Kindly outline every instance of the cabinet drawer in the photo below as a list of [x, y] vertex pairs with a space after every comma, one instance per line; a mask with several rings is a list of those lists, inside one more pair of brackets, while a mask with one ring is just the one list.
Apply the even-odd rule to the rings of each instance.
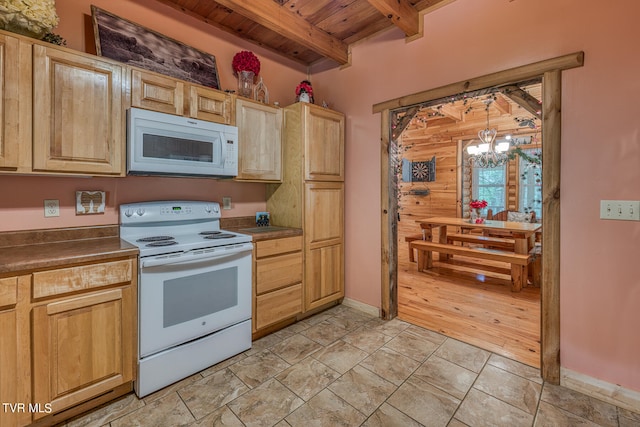
[[256, 242], [256, 258], [261, 258], [265, 257], [289, 252], [300, 251], [302, 248], [302, 236], [296, 236], [287, 238], [268, 240]]
[[17, 301], [17, 277], [11, 277], [9, 278], [0, 279], [0, 308], [6, 306], [15, 305]]
[[280, 288], [302, 282], [302, 252], [295, 252], [289, 254], [263, 259], [256, 260], [256, 292], [258, 295]]
[[256, 329], [260, 329], [277, 322], [296, 315], [301, 312], [302, 306], [302, 284], [298, 284], [293, 286], [258, 296], [256, 300]]
[[110, 262], [66, 268], [33, 273], [33, 298], [39, 298], [76, 291], [97, 288], [116, 284], [132, 282], [132, 260], [122, 260]]

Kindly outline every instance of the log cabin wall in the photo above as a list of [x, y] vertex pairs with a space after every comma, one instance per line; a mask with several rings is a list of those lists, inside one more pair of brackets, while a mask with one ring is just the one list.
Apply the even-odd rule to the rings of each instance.
[[[414, 140], [403, 139], [402, 157], [410, 161], [422, 161], [431, 160], [435, 155], [436, 167], [436, 180], [432, 182], [399, 182], [399, 220], [398, 224], [399, 260], [408, 260], [408, 253], [406, 249], [405, 236], [421, 233], [420, 227], [414, 221], [418, 219], [433, 216], [457, 216], [459, 203], [458, 202], [457, 173], [458, 166], [457, 157], [457, 143], [449, 141], [436, 141], [429, 138]], [[428, 189], [428, 194], [423, 193]]]
[[[487, 126], [486, 96], [421, 108], [413, 117], [398, 139], [400, 163], [402, 158], [413, 162], [430, 160], [435, 155], [436, 163], [436, 180], [432, 182], [398, 182], [398, 235], [399, 261], [408, 260], [408, 252], [404, 237], [419, 234], [421, 230], [414, 220], [431, 216], [469, 216], [468, 206], [472, 193], [472, 176], [466, 153], [466, 145], [478, 142], [478, 132]], [[489, 127], [497, 129], [499, 138], [509, 133], [515, 138], [536, 135], [540, 129], [541, 121], [534, 113], [536, 101], [541, 99], [541, 85], [537, 83], [524, 88], [534, 105], [522, 105], [507, 95], [500, 93], [495, 94], [489, 108]], [[507, 165], [507, 182], [505, 206], [509, 210], [518, 211], [519, 161], [518, 156]], [[535, 127], [522, 126], [523, 120], [531, 120]], [[541, 148], [538, 143], [525, 148]]]

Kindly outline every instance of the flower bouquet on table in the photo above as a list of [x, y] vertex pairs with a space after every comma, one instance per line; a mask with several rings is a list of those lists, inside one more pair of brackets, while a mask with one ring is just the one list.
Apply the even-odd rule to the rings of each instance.
[[486, 200], [472, 200], [469, 205], [471, 209], [470, 222], [472, 223], [481, 224], [485, 222], [485, 220], [481, 214], [482, 209], [486, 208], [488, 204]]
[[297, 101], [302, 102], [314, 103], [313, 93], [313, 89], [311, 83], [307, 80], [303, 80], [296, 88], [296, 93]]

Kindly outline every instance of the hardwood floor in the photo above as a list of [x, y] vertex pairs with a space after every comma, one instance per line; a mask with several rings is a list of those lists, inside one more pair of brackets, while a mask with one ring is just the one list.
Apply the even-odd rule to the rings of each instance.
[[491, 273], [481, 273], [473, 268], [475, 260], [456, 255], [450, 264], [434, 261], [434, 269], [418, 273], [416, 263], [409, 263], [407, 251], [399, 249], [398, 292], [398, 317], [403, 320], [441, 333], [445, 335], [535, 367], [540, 367], [540, 289], [529, 286], [518, 292], [511, 292], [510, 278], [507, 264], [483, 262], [483, 266], [491, 263]]

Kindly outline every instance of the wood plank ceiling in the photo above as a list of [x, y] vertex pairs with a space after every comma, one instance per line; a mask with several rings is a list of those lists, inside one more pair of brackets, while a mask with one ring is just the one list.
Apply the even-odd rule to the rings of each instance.
[[349, 45], [389, 28], [398, 27], [410, 39], [422, 36], [422, 15], [450, 3], [455, 0], [214, 0], [156, 0], [199, 20], [306, 65], [312, 64], [324, 58], [329, 58], [338, 65], [349, 64]]
[[[490, 127], [498, 130], [498, 139], [508, 134], [514, 137], [535, 135], [540, 132], [541, 122], [542, 86], [540, 82], [529, 82], [525, 84], [504, 86], [491, 91], [490, 93], [464, 97], [454, 100], [422, 106], [411, 107], [397, 114], [395, 118], [396, 126], [393, 133], [394, 139], [402, 133], [403, 141], [418, 140], [435, 142], [476, 141], [478, 132], [486, 127], [487, 109], [489, 114]], [[487, 105], [488, 100], [492, 101]]]

